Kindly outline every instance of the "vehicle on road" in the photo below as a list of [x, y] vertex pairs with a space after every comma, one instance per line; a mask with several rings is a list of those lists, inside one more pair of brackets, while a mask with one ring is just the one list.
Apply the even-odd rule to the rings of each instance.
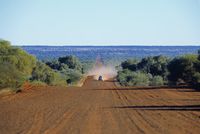
[[100, 75], [98, 79], [99, 81], [103, 81], [103, 77]]

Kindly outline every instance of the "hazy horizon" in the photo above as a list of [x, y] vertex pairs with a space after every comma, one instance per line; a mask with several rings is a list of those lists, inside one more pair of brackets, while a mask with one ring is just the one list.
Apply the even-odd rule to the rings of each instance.
[[94, 1], [90, 0], [80, 1], [51, 0], [53, 1], [45, 0], [36, 0], [32, 1], [20, 0], [1, 0], [0, 9], [0, 15], [1, 19], [0, 24], [0, 38], [11, 41], [13, 45], [38, 45], [43, 44], [50, 45], [89, 45], [102, 46], [125, 45], [137, 45], [141, 46], [145, 45], [149, 46], [158, 45], [171, 45], [179, 46], [190, 45], [200, 45], [200, 0], [155, 0], [151, 1], [141, 0], [130, 0], [124, 1], [108, 0]]
[[12, 45], [15, 46], [26, 46], [24, 47], [28, 46], [32, 47], [30, 46], [39, 46], [43, 47], [41, 46], [54, 47], [63, 47], [67, 46], [65, 47], [69, 46], [71, 47], [75, 46], [73, 47], [79, 46], [77, 47], [81, 46], [79, 47], [84, 46], [82, 47], [86, 46], [87, 48], [87, 46], [91, 47], [89, 46], [93, 47], [98, 46], [96, 47], [100, 46], [104, 47], [103, 46], [107, 47], [106, 46], [110, 47], [115, 46], [123, 46], [121, 47], [125, 46], [124, 47], [128, 46], [129, 47], [133, 46], [133, 47], [137, 46], [141, 47], [145, 46], [149, 47], [148, 46], [152, 47], [150, 46], [155, 46], [156, 48], [156, 46], [160, 47], [164, 46], [162, 47], [167, 46], [173, 46], [171, 47], [176, 46], [182, 47], [183, 45], [183, 47], [186, 46], [192, 46], [190, 47], [195, 46], [200, 46], [200, 44], [196, 45], [192, 44], [186, 45], [178, 44], [180, 45], [175, 45], [171, 44], [167, 45], [157, 45], [159, 44], [155, 45], [148, 45], [142, 44], [139, 45], [135, 44], [137, 45], [132, 44], [134, 45], [129, 44], [131, 45], [121, 44], [117, 45], [119, 44], [114, 45], [116, 44], [111, 45], [113, 44], [109, 45], [102, 45], [104, 44], [100, 45], [94, 45], [96, 44], [92, 45], [91, 44], [87, 45], [77, 44], [70, 45], [72, 44], [61, 44], [63, 45], [56, 44], [58, 45], [50, 44], [26, 44], [28, 45], [24, 44], [26, 45]]

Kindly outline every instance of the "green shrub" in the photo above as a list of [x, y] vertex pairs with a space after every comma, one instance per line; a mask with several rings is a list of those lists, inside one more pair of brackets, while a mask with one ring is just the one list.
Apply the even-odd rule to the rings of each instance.
[[49, 85], [61, 85], [66, 84], [65, 81], [65, 80], [61, 75], [60, 73], [56, 72], [49, 67], [45, 64], [41, 62], [37, 62], [36, 66], [33, 70], [31, 79], [29, 80], [34, 81], [38, 81], [43, 82]]
[[160, 76], [154, 76], [151, 80], [150, 85], [153, 86], [160, 86], [164, 85], [164, 81], [162, 77]]
[[196, 71], [196, 67], [195, 69], [196, 63], [198, 62], [198, 58], [197, 55], [192, 54], [189, 54], [179, 57], [173, 59], [168, 65], [169, 74], [168, 79], [173, 82], [177, 83], [180, 80], [184, 81], [186, 83], [191, 84], [192, 82], [192, 78]]
[[61, 73], [62, 75], [65, 79], [68, 85], [69, 84], [75, 84], [80, 81], [81, 77], [82, 79], [82, 74], [78, 71], [73, 69], [70, 69], [66, 70], [62, 70]]
[[47, 61], [46, 64], [47, 65], [51, 68], [55, 70], [60, 70], [61, 68], [61, 66], [58, 60], [54, 60], [50, 61]]
[[128, 83], [129, 86], [148, 86], [150, 82], [149, 79], [148, 75], [144, 73], [140, 72], [134, 72], [130, 78], [131, 78], [129, 82]]
[[125, 70], [119, 71], [117, 77], [117, 79], [121, 85], [126, 86], [127, 86], [127, 80], [128, 74], [132, 73], [129, 71], [131, 70], [126, 69]]
[[57, 60], [60, 62], [61, 65], [62, 63], [67, 65], [70, 69], [74, 69], [80, 71], [81, 73], [82, 69], [82, 65], [78, 58], [74, 56], [64, 56], [66, 57], [61, 57]]
[[138, 70], [143, 71], [143, 72], [153, 74], [151, 75], [155, 76], [159, 75], [165, 78], [166, 76], [167, 78], [168, 73], [167, 64], [168, 66], [169, 59], [168, 57], [160, 55], [161, 56], [153, 56], [153, 57], [151, 56], [144, 58], [139, 62], [137, 66], [138, 68]]
[[118, 73], [118, 74], [117, 78], [120, 83], [121, 84], [125, 86], [148, 86], [150, 82], [149, 79], [149, 75], [145, 73], [141, 72], [133, 72], [129, 70], [125, 69], [127, 70], [124, 70]]
[[196, 88], [200, 89], [200, 72], [196, 72], [193, 76], [193, 86]]
[[130, 60], [127, 60], [121, 63], [121, 67], [124, 69], [128, 69], [132, 71], [136, 71], [137, 69], [138, 60], [134, 59], [133, 60], [129, 59]]
[[26, 79], [26, 75], [25, 75], [21, 72], [17, 70], [15, 66], [9, 63], [4, 63], [0, 64], [0, 89], [9, 87], [10, 88], [16, 89], [20, 88], [23, 83], [24, 83]]
[[23, 83], [26, 80], [30, 77], [32, 71], [35, 66], [36, 62], [36, 58], [31, 55], [30, 55], [21, 49], [16, 47], [11, 46], [10, 42], [4, 40], [0, 40], [0, 88], [10, 88], [8, 87], [15, 88], [19, 88]]
[[200, 48], [198, 51], [198, 59], [200, 62]]
[[31, 84], [36, 85], [42, 86], [46, 86], [47, 84], [43, 82], [34, 80], [35, 81], [31, 81]]
[[147, 74], [151, 74], [153, 76], [157, 76], [157, 75], [161, 76], [165, 79], [167, 79], [168, 71], [167, 64], [168, 66], [169, 61], [170, 61], [168, 57], [160, 55], [158, 56], [151, 56], [143, 58], [140, 60], [132, 59], [131, 61], [130, 59], [125, 61], [121, 63], [121, 66], [123, 70], [126, 69], [128, 69], [132, 71], [138, 71], [143, 72]]
[[16, 69], [25, 74], [30, 75], [34, 66], [36, 65], [36, 58], [31, 55], [30, 55], [23, 50], [22, 49], [11, 46], [9, 42], [8, 41], [0, 40], [0, 64], [5, 63], [9, 63], [15, 66], [16, 68]]
[[57, 60], [46, 62], [46, 66], [47, 65], [51, 68], [57, 70], [65, 80], [67, 84], [75, 84], [82, 78], [82, 74], [85, 73], [86, 73], [88, 67], [91, 67], [91, 64], [88, 64], [89, 62], [83, 66], [83, 65], [79, 60], [79, 59], [74, 56], [64, 56], [66, 57], [61, 57]]

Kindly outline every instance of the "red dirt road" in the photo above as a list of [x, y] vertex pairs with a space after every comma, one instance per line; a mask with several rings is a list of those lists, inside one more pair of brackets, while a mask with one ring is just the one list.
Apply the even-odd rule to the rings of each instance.
[[200, 93], [189, 89], [136, 89], [131, 90], [127, 88], [125, 89], [116, 87], [112, 81], [108, 82], [104, 82], [96, 81], [88, 77], [83, 87], [71, 87], [67, 88], [51, 87], [45, 87], [23, 92], [12, 96], [8, 96], [0, 99], [0, 134], [38, 134], [42, 133], [47, 134], [107, 134], [144, 134], [142, 133], [151, 134], [192, 134], [200, 134]]

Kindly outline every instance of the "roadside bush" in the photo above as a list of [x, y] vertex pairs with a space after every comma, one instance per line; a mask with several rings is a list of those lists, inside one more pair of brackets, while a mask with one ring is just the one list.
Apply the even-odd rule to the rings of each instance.
[[129, 78], [131, 78], [129, 82], [128, 81], [129, 84], [127, 85], [132, 86], [148, 86], [150, 82], [149, 79], [148, 74], [147, 74], [140, 72], [135, 72], [131, 75], [133, 76]]
[[127, 86], [127, 78], [129, 74], [130, 76], [131, 71], [127, 69], [125, 69], [123, 70], [118, 72], [117, 79], [121, 85], [126, 86]]
[[200, 62], [200, 48], [198, 51], [198, 59]]
[[11, 88], [16, 89], [20, 88], [22, 84], [23, 84], [26, 79], [26, 75], [25, 75], [21, 72], [16, 69], [16, 67], [11, 64], [7, 63], [4, 63], [0, 64], [0, 86], [1, 90], [3, 88], [7, 88], [7, 87]]
[[153, 76], [157, 76], [157, 75], [161, 76], [165, 79], [167, 79], [168, 71], [168, 70], [167, 66], [170, 60], [169, 58], [165, 56], [160, 55], [158, 56], [151, 56], [143, 58], [140, 60], [132, 59], [131, 61], [130, 59], [123, 62], [121, 64], [122, 69], [128, 69], [132, 71], [138, 71], [143, 72], [147, 74], [151, 74]]
[[192, 80], [194, 73], [195, 75], [196, 70], [195, 65], [198, 61], [198, 59], [197, 55], [189, 54], [187, 55], [186, 55], [176, 58], [173, 59], [168, 65], [169, 74], [168, 79], [171, 81], [176, 83], [181, 80], [185, 82], [185, 83], [192, 84]]
[[60, 70], [61, 68], [61, 66], [58, 60], [54, 60], [50, 61], [47, 61], [46, 64], [47, 65], [51, 68], [55, 70]]
[[[166, 81], [168, 80], [167, 77], [169, 72], [168, 71], [168, 64], [170, 60], [169, 58], [165, 56], [160, 55], [158, 56], [151, 56], [143, 58], [140, 60], [132, 59], [134, 60], [127, 60], [121, 63], [122, 71], [119, 71], [118, 74], [118, 79], [121, 84], [128, 85], [139, 85], [143, 86], [154, 85], [163, 85], [165, 80]], [[127, 69], [130, 71], [125, 71]], [[150, 79], [151, 81], [151, 82], [149, 81]]]
[[36, 62], [36, 58], [22, 50], [22, 49], [11, 46], [10, 42], [4, 40], [0, 40], [0, 88], [20, 88], [21, 86], [24, 82], [26, 80], [30, 77], [32, 71], [35, 66]]
[[62, 65], [62, 63], [67, 65], [70, 69], [74, 69], [79, 71], [82, 72], [82, 67], [81, 63], [77, 57], [73, 56], [64, 56], [66, 57], [61, 57], [57, 60], [61, 63]]
[[125, 86], [148, 86], [150, 82], [149, 79], [149, 75], [145, 73], [139, 72], [133, 72], [129, 70], [124, 70], [120, 72], [119, 71], [117, 78], [120, 83], [121, 84]]
[[62, 85], [66, 84], [65, 81], [65, 80], [61, 75], [60, 73], [56, 72], [49, 67], [45, 64], [41, 62], [37, 62], [36, 66], [33, 70], [31, 79], [29, 80], [34, 81], [38, 81], [43, 82], [49, 85]]
[[143, 72], [153, 74], [151, 75], [156, 76], [158, 75], [164, 77], [162, 78], [166, 78], [168, 74], [168, 70], [167, 66], [169, 62], [169, 58], [165, 56], [159, 55], [161, 56], [153, 56], [152, 58], [152, 56], [144, 58], [139, 62], [137, 66], [138, 66], [138, 70], [143, 71]]
[[77, 84], [77, 82], [79, 82], [82, 77], [82, 74], [78, 71], [71, 69], [67, 69], [69, 70], [62, 70], [61, 73], [62, 75], [65, 79], [68, 85], [69, 84]]
[[34, 80], [35, 81], [31, 81], [31, 84], [41, 86], [46, 86], [47, 84], [43, 82]]
[[136, 71], [137, 69], [138, 60], [134, 59], [133, 60], [129, 59], [130, 60], [127, 60], [121, 63], [122, 70], [123, 69], [128, 69], [132, 71]]
[[150, 85], [153, 86], [160, 86], [164, 85], [164, 81], [162, 77], [160, 76], [154, 76], [151, 80]]
[[64, 56], [66, 57], [61, 57], [57, 60], [50, 61], [46, 62], [46, 66], [47, 65], [51, 68], [58, 71], [65, 80], [67, 84], [75, 84], [82, 78], [82, 74], [87, 72], [86, 68], [92, 65], [90, 64], [85, 64], [83, 67], [83, 65], [79, 60], [79, 59], [74, 56]]
[[22, 49], [11, 46], [11, 45], [8, 41], [0, 40], [0, 64], [5, 63], [9, 63], [16, 67], [16, 69], [25, 74], [30, 75], [34, 66], [36, 65], [36, 58], [34, 56], [30, 55], [23, 50]]
[[193, 77], [193, 86], [198, 89], [200, 89], [200, 73], [198, 72], [194, 74]]

